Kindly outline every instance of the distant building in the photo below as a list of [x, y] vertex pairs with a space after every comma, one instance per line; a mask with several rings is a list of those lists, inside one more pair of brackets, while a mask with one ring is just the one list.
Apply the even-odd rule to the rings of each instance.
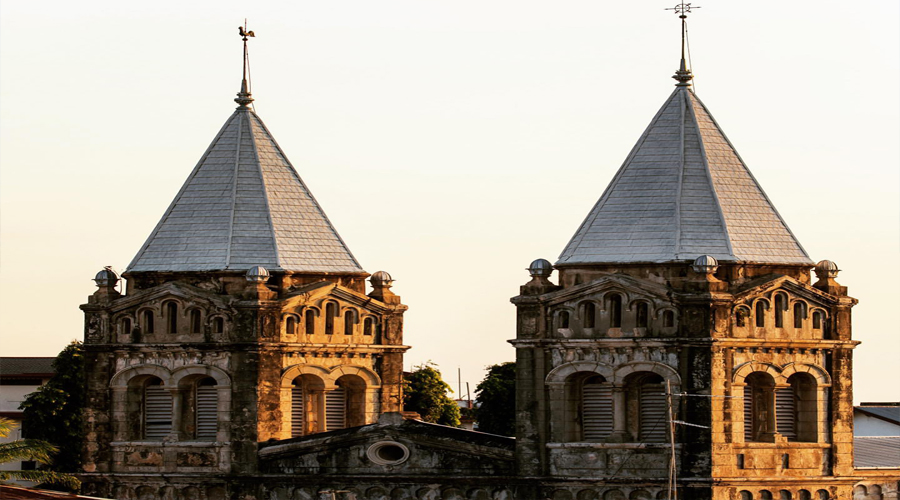
[[863, 403], [859, 406], [854, 407], [854, 462], [856, 467], [862, 469], [893, 469], [900, 468], [900, 403]]
[[[0, 442], [9, 442], [26, 437], [22, 433], [23, 412], [19, 407], [28, 395], [47, 382], [54, 374], [52, 364], [55, 358], [51, 357], [1, 357], [0, 362], [0, 417], [12, 420], [18, 424], [11, 434], [5, 438], [0, 438]], [[17, 461], [0, 464], [0, 470], [32, 470], [37, 465], [33, 462], [26, 462]], [[27, 482], [18, 482], [22, 484], [32, 484]]]

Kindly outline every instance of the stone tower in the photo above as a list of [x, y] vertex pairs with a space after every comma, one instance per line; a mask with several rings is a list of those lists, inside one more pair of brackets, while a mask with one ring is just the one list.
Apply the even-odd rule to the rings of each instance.
[[[517, 474], [540, 481], [531, 498], [584, 499], [666, 498], [669, 477], [674, 475], [681, 499], [848, 499], [853, 488], [851, 366], [851, 307], [857, 302], [834, 280], [838, 267], [826, 260], [814, 265], [702, 102], [690, 89], [691, 75], [682, 62], [678, 83], [555, 264], [559, 284], [548, 281], [553, 267], [543, 259], [530, 265], [531, 279], [512, 300], [517, 307], [517, 409]], [[674, 425], [674, 450], [669, 420], [684, 422]]]
[[258, 471], [258, 443], [374, 423], [383, 412], [401, 412], [402, 355], [409, 348], [401, 343], [405, 307], [391, 290], [391, 276], [381, 271], [371, 276], [372, 291], [366, 295], [365, 273], [251, 105], [246, 78], [236, 101], [239, 105], [222, 128], [123, 275], [128, 280], [123, 294], [117, 290], [119, 278], [108, 268], [96, 276], [97, 290], [83, 307], [88, 391], [84, 463], [86, 491], [116, 498], [225, 498], [227, 488], [240, 488], [235, 477], [248, 478]]

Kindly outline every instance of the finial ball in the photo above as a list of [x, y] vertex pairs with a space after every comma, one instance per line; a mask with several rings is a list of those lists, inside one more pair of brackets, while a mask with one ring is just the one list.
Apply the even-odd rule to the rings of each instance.
[[256, 283], [265, 283], [269, 279], [270, 275], [269, 271], [265, 267], [261, 266], [255, 266], [246, 271], [245, 277], [249, 282]]
[[832, 261], [828, 260], [820, 260], [816, 265], [814, 270], [816, 275], [819, 279], [836, 278], [840, 270], [837, 265], [837, 264]]
[[702, 255], [695, 259], [692, 265], [692, 269], [699, 274], [713, 274], [716, 272], [719, 265], [718, 261], [713, 256], [707, 255]]
[[111, 266], [105, 266], [103, 270], [99, 271], [95, 276], [94, 280], [97, 286], [100, 287], [114, 286], [119, 282], [119, 277], [117, 273], [113, 270]]
[[553, 268], [552, 264], [548, 260], [544, 259], [536, 259], [531, 263], [527, 269], [532, 277], [540, 277], [547, 278], [552, 274]]
[[376, 271], [370, 278], [370, 282], [373, 287], [381, 287], [386, 286], [388, 287], [392, 285], [393, 279], [390, 274], [384, 271]]

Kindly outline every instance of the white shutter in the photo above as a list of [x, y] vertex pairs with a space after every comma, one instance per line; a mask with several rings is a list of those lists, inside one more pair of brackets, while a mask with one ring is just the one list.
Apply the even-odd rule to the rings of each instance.
[[744, 436], [745, 442], [749, 442], [753, 441], [754, 432], [753, 428], [754, 424], [753, 417], [753, 407], [752, 403], [753, 395], [753, 387], [749, 385], [745, 386], [744, 399]]
[[656, 383], [645, 383], [641, 385], [640, 400], [640, 441], [645, 442], [666, 442], [667, 430], [669, 424], [667, 416], [667, 408], [664, 384]]
[[144, 438], [150, 440], [161, 440], [170, 433], [172, 424], [172, 403], [171, 396], [168, 391], [162, 385], [149, 385], [145, 387], [144, 402], [144, 421], [145, 425]]
[[304, 392], [302, 387], [294, 386], [291, 392], [291, 437], [298, 437], [303, 435], [304, 407]]
[[342, 388], [338, 388], [326, 393], [325, 404], [326, 430], [328, 431], [346, 428], [346, 391]]
[[610, 435], [613, 429], [613, 408], [612, 389], [610, 385], [598, 382], [588, 383], [583, 384], [582, 395], [582, 407], [583, 413], [582, 417], [583, 437], [584, 441], [599, 441]]
[[775, 392], [776, 404], [776, 422], [777, 432], [785, 436], [790, 440], [796, 440], [796, 429], [795, 422], [796, 410], [793, 387], [777, 388]]
[[217, 431], [218, 410], [217, 405], [218, 400], [217, 387], [214, 385], [198, 385], [196, 389], [196, 434], [198, 439], [215, 439]]

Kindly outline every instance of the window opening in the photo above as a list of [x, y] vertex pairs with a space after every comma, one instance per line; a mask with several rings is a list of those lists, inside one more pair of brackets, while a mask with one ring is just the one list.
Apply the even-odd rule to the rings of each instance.
[[305, 315], [305, 330], [306, 334], [311, 335], [316, 334], [316, 321], [317, 311], [311, 308], [306, 310]]
[[154, 333], [154, 321], [153, 312], [149, 310], [145, 310], [143, 313], [143, 327], [145, 333]]
[[583, 328], [594, 328], [595, 324], [596, 314], [596, 308], [594, 304], [590, 302], [583, 303]]
[[823, 314], [819, 311], [817, 311], [813, 313], [812, 318], [812, 325], [814, 329], [821, 329], [822, 327], [822, 320]]
[[291, 392], [291, 437], [298, 437], [303, 435], [304, 419], [304, 391], [298, 380], [295, 380]]
[[334, 332], [334, 319], [337, 313], [335, 304], [329, 302], [326, 306], [325, 329], [325, 335], [332, 335]]
[[191, 333], [201, 333], [202, 329], [201, 314], [199, 310], [193, 309], [190, 314], [191, 329]]
[[296, 319], [292, 316], [288, 316], [286, 319], [286, 323], [285, 330], [286, 334], [292, 335], [296, 334]]
[[346, 390], [343, 388], [338, 388], [326, 393], [325, 402], [325, 408], [326, 430], [330, 431], [334, 430], [346, 428]]
[[215, 333], [223, 333], [224, 331], [224, 319], [220, 317], [216, 317], [214, 321], [214, 329]]
[[662, 379], [657, 375], [651, 375], [644, 379], [640, 386], [639, 412], [640, 426], [639, 439], [643, 442], [664, 442], [666, 438], [666, 431], [668, 427], [665, 389]]
[[353, 335], [354, 326], [356, 322], [355, 311], [351, 310], [346, 310], [344, 316], [344, 334], [349, 336]]
[[674, 326], [674, 312], [668, 310], [663, 312], [663, 326], [667, 328]]
[[757, 301], [755, 308], [756, 309], [755, 314], [756, 318], [755, 319], [756, 327], [761, 328], [765, 327], [765, 317], [768, 306], [765, 301]]
[[738, 308], [735, 312], [735, 327], [746, 327], [746, 314], [743, 308]]
[[796, 440], [796, 404], [794, 391], [792, 387], [785, 387], [775, 389], [776, 405], [776, 422], [777, 432], [785, 436], [791, 441]]
[[584, 381], [582, 388], [582, 424], [584, 441], [601, 441], [613, 432], [613, 417], [612, 388], [610, 384], [606, 383], [604, 378], [600, 376], [592, 376]]
[[776, 294], [774, 298], [775, 312], [775, 328], [783, 328], [784, 318], [784, 311], [786, 307], [784, 295], [780, 294]]
[[568, 311], [561, 311], [558, 316], [559, 326], [560, 329], [566, 329], [570, 328], [569, 324], [570, 320], [570, 316]]
[[610, 298], [610, 328], [617, 328], [621, 327], [622, 309], [622, 300], [621, 296], [617, 294], [613, 294]]
[[207, 440], [216, 438], [218, 415], [218, 395], [215, 379], [209, 378], [204, 378], [197, 383], [196, 388], [196, 438]]
[[640, 328], [645, 328], [648, 326], [649, 316], [649, 307], [647, 303], [643, 302], [639, 302], [637, 305], [636, 316], [636, 326]]
[[177, 306], [174, 302], [170, 302], [166, 304], [166, 317], [167, 323], [168, 333], [177, 333]]
[[144, 391], [144, 438], [150, 440], [161, 440], [170, 434], [172, 423], [172, 403], [171, 396], [166, 388], [162, 387], [162, 380], [155, 378], [146, 384]]
[[793, 307], [793, 311], [794, 329], [801, 329], [803, 326], [803, 321], [806, 317], [806, 308], [804, 304], [800, 302], [796, 302]]
[[122, 322], [122, 333], [125, 334], [130, 334], [132, 330], [132, 326], [131, 319], [129, 318], [124, 318]]
[[363, 334], [367, 336], [369, 336], [373, 335], [373, 324], [374, 320], [370, 317], [366, 317], [364, 320], [363, 327]]

